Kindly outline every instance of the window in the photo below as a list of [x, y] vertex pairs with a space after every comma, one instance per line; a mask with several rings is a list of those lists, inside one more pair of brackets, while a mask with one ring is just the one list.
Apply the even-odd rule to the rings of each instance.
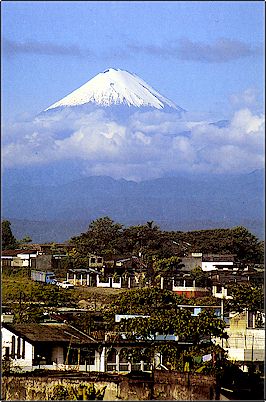
[[[122, 349], [119, 354], [119, 360], [120, 366], [124, 366], [128, 367], [128, 362], [127, 351], [126, 349]], [[122, 369], [120, 368], [121, 371], [127, 371], [127, 368]]]
[[108, 354], [107, 357], [107, 371], [115, 371], [117, 370], [116, 365], [116, 359], [117, 351], [115, 349], [111, 349]]
[[129, 371], [129, 364], [127, 363], [121, 363], [123, 364], [119, 364], [119, 371]]
[[254, 313], [250, 311], [248, 311], [248, 328], [254, 328]]
[[11, 358], [14, 359], [15, 357], [15, 337], [13, 334], [11, 342]]
[[22, 339], [22, 351], [21, 358], [24, 359], [25, 359], [25, 339]]
[[20, 359], [21, 357], [21, 339], [22, 338], [18, 337], [17, 342], [17, 358]]
[[128, 359], [126, 353], [126, 349], [122, 349], [119, 354], [119, 363], [128, 363]]
[[96, 262], [96, 258], [92, 257], [91, 259], [91, 263], [94, 264]]
[[192, 316], [198, 316], [201, 312], [202, 309], [199, 307], [194, 307], [194, 312], [193, 310]]
[[90, 351], [86, 351], [82, 353], [81, 354], [81, 364], [85, 364], [86, 361], [87, 365], [95, 365], [95, 351], [93, 350], [88, 350]]
[[131, 370], [134, 371], [140, 371], [141, 369], [141, 363], [132, 363]]
[[221, 285], [217, 285], [216, 288], [216, 293], [222, 293], [222, 286]]
[[9, 359], [10, 355], [10, 348], [9, 347], [5, 347], [5, 356], [4, 354], [5, 359]]
[[4, 258], [2, 261], [2, 266], [11, 266], [11, 260], [9, 259], [5, 260]]
[[186, 279], [185, 282], [185, 287], [193, 287], [194, 284], [192, 279]]
[[117, 354], [116, 349], [111, 349], [109, 353], [108, 354], [107, 359], [107, 363], [116, 363], [116, 356]]
[[107, 364], [107, 371], [111, 372], [116, 371], [116, 364]]
[[184, 281], [180, 279], [174, 279], [174, 286], [183, 286]]
[[232, 294], [232, 290], [229, 286], [229, 288], [227, 288], [227, 296], [233, 295]]
[[79, 363], [79, 353], [80, 353], [78, 349], [70, 349], [68, 353], [68, 364], [73, 365], [75, 365]]
[[100, 257], [98, 258], [97, 259], [97, 263], [101, 264], [102, 262], [102, 258]]

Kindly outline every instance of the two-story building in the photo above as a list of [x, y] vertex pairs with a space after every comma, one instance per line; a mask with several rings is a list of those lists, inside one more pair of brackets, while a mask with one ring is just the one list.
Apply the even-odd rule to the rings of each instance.
[[261, 321], [258, 325], [256, 321], [257, 313], [246, 310], [245, 309], [243, 312], [237, 313], [230, 313], [229, 320], [229, 327], [225, 329], [228, 335], [228, 340], [215, 339], [216, 343], [223, 347], [228, 352], [228, 359], [239, 364], [244, 371], [247, 371], [249, 367], [253, 365], [256, 368], [263, 368], [265, 357], [265, 313], [260, 313]]

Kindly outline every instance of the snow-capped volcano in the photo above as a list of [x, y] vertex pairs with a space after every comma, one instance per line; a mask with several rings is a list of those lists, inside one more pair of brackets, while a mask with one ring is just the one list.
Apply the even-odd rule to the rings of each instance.
[[170, 108], [180, 112], [184, 110], [163, 96], [136, 75], [124, 70], [111, 68], [97, 75], [82, 86], [49, 107], [45, 111], [57, 108], [66, 107], [71, 107], [92, 104], [104, 107], [116, 105], [123, 105], [137, 107], [150, 107], [162, 110], [166, 108]]

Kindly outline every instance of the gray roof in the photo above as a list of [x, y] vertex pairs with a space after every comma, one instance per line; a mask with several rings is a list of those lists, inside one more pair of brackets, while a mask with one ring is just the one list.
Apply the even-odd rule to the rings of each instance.
[[71, 326], [64, 323], [41, 323], [19, 324], [8, 324], [3, 323], [3, 327], [9, 330], [15, 334], [20, 336], [26, 339], [31, 343], [43, 342], [64, 343], [68, 343], [71, 341], [72, 344], [88, 344], [97, 343], [97, 341], [88, 335]]

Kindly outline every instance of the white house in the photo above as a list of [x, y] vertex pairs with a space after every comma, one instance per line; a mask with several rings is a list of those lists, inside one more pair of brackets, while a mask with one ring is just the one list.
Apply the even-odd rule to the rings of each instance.
[[228, 359], [240, 363], [244, 372], [247, 368], [251, 364], [257, 366], [264, 364], [265, 354], [265, 315], [262, 313], [261, 317], [262, 321], [259, 326], [256, 322], [256, 313], [246, 310], [240, 313], [230, 313], [229, 323], [230, 327], [225, 329], [228, 335], [228, 340], [215, 339], [216, 343], [223, 347], [228, 352]]
[[2, 323], [2, 357], [4, 361], [10, 361], [13, 368], [24, 371], [30, 371], [37, 368], [56, 369], [72, 367], [79, 370], [88, 371], [104, 371], [104, 367], [101, 367], [101, 360], [97, 341], [73, 327], [64, 323], [14, 324], [6, 323]]
[[[36, 369], [68, 370], [106, 372], [128, 372], [132, 370], [137, 370], [150, 371], [152, 362], [148, 352], [150, 341], [138, 342], [120, 338], [119, 334], [115, 333], [106, 333], [104, 340], [97, 341], [88, 335], [71, 326], [64, 323], [15, 324], [6, 323], [2, 323], [2, 354], [3, 362], [8, 361], [13, 371], [32, 371]], [[130, 357], [130, 352], [135, 348], [143, 350], [143, 359], [136, 360]], [[154, 364], [158, 367], [161, 363], [162, 356], [157, 353], [154, 358]], [[158, 337], [157, 341], [166, 341]]]
[[27, 267], [31, 266], [31, 261], [32, 259], [36, 259], [38, 252], [39, 251], [31, 249], [25, 250], [21, 250], [17, 249], [19, 250], [3, 250], [1, 254], [1, 265], [2, 267], [6, 266], [19, 267]]
[[[209, 289], [201, 286], [196, 286], [196, 280], [194, 280], [190, 278], [185, 278], [185, 276], [182, 278], [165, 278], [161, 275], [160, 281], [160, 285], [161, 289], [170, 289], [175, 292], [179, 295], [183, 295], [188, 298], [195, 297], [201, 297], [208, 296], [210, 292]], [[166, 282], [166, 287], [165, 285]]]
[[211, 271], [221, 269], [225, 270], [232, 269], [234, 265], [235, 255], [226, 255], [206, 254], [202, 256], [202, 270], [205, 271]]

